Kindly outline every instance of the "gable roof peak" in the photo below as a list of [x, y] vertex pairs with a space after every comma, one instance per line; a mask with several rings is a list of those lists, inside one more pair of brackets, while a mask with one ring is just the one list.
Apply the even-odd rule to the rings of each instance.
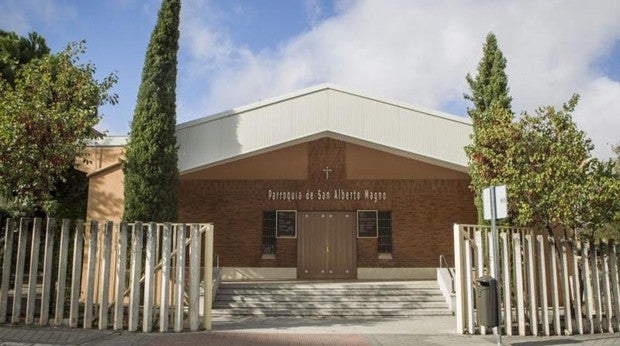
[[428, 115], [462, 123], [468, 125], [472, 124], [470, 119], [443, 112], [409, 104], [404, 102], [371, 96], [366, 93], [343, 87], [337, 85], [332, 83], [322, 83], [316, 85], [294, 91], [274, 97], [269, 97], [252, 103], [209, 115], [185, 122], [177, 124], [177, 130], [179, 130], [219, 119], [225, 117], [254, 110], [260, 108], [316, 93], [330, 90], [357, 97], [421, 113]]

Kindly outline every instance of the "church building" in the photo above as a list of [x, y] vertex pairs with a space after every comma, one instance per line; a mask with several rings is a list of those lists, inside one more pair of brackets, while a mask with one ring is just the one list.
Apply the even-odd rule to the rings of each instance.
[[[415, 279], [434, 278], [441, 253], [453, 264], [453, 223], [476, 223], [476, 215], [464, 147], [470, 142], [471, 122], [467, 119], [402, 103], [375, 98], [330, 85], [314, 87], [177, 125], [177, 136], [180, 178], [178, 205], [179, 222], [213, 222], [215, 231], [214, 248], [224, 279], [384, 279]], [[108, 137], [90, 148], [88, 219], [120, 221], [123, 198], [122, 172], [119, 161], [126, 138]]]

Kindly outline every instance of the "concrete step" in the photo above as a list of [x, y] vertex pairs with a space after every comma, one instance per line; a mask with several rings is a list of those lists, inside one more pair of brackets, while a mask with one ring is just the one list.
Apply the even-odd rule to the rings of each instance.
[[370, 296], [407, 296], [411, 295], [416, 296], [441, 296], [441, 293], [437, 290], [426, 289], [422, 290], [390, 289], [382, 289], [378, 288], [372, 289], [342, 289], [338, 288], [330, 289], [314, 289], [310, 288], [304, 289], [290, 288], [273, 288], [269, 289], [253, 287], [255, 288], [234, 289], [236, 288], [219, 287], [218, 295], [241, 295], [245, 296], [252, 295], [297, 295], [320, 296], [326, 296], [331, 295], [338, 296], [347, 295]]
[[222, 283], [214, 304], [214, 316], [238, 317], [247, 316], [313, 317], [338, 317], [347, 318], [370, 317], [396, 317], [452, 315], [435, 281], [362, 282], [358, 281], [338, 282], [296, 282], [238, 283]]
[[310, 310], [306, 309], [302, 310], [292, 309], [273, 309], [251, 308], [245, 308], [243, 309], [213, 309], [213, 317], [220, 317], [248, 316], [291, 317], [353, 317], [357, 318], [378, 317], [402, 317], [425, 316], [447, 316], [452, 314], [448, 309], [352, 309], [316, 309]]
[[286, 309], [304, 309], [308, 310], [313, 309], [438, 309], [447, 308], [447, 304], [443, 301], [431, 302], [387, 302], [383, 301], [367, 302], [278, 302], [259, 302], [237, 301], [221, 301], [219, 300], [214, 303], [213, 307], [217, 309], [237, 308]]
[[[219, 301], [258, 302], [386, 302], [385, 296], [337, 295], [326, 295], [322, 296], [310, 295], [222, 295], [218, 294], [215, 300]], [[403, 295], [401, 296], [389, 296], [389, 302], [446, 302], [442, 295], [423, 296]]]
[[323, 288], [332, 289], [410, 289], [414, 290], [419, 289], [427, 289], [434, 290], [439, 288], [435, 281], [425, 281], [401, 283], [399, 282], [389, 282], [381, 283], [369, 282], [365, 283], [353, 282], [319, 282], [315, 283], [305, 281], [307, 282], [223, 282], [222, 287], [234, 289], [244, 289], [256, 287], [266, 289], [281, 288], [294, 289], [319, 289]]

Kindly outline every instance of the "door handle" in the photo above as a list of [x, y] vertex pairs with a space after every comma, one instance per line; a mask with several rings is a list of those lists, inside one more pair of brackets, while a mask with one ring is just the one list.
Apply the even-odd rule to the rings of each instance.
[[326, 250], [327, 253], [329, 253], [329, 245], [327, 245]]

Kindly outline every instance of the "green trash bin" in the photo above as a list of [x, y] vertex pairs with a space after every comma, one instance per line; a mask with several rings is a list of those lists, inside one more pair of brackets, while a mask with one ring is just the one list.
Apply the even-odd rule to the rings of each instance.
[[498, 306], [499, 302], [497, 288], [497, 280], [490, 276], [481, 276], [476, 281], [476, 299], [478, 322], [480, 325], [488, 327], [496, 327], [499, 325]]

